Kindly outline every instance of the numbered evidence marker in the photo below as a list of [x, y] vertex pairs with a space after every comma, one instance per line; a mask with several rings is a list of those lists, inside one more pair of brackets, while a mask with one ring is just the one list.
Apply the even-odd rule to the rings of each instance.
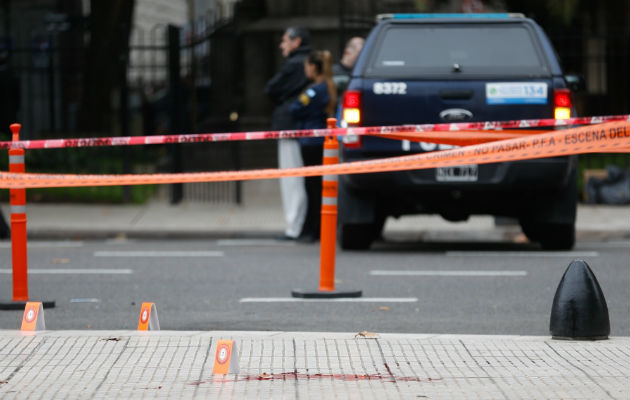
[[160, 330], [160, 327], [157, 313], [157, 309], [155, 304], [151, 302], [143, 302], [141, 308], [139, 318], [138, 329], [139, 331], [156, 330]]
[[239, 360], [237, 347], [235, 341], [231, 340], [219, 340], [217, 343], [214, 363], [213, 372], [214, 375], [220, 374], [224, 375], [229, 374], [237, 374], [239, 371]]
[[45, 330], [44, 310], [41, 302], [27, 302], [25, 308], [21, 327], [21, 331], [36, 331]]

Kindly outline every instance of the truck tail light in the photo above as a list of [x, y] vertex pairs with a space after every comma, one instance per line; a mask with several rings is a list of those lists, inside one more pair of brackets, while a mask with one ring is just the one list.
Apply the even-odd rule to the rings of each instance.
[[346, 123], [350, 126], [358, 126], [361, 122], [361, 110], [362, 96], [360, 91], [349, 90], [344, 93], [343, 110], [343, 118]]
[[[342, 110], [342, 120], [343, 118], [342, 126], [352, 127], [353, 126], [360, 126], [362, 119], [362, 95], [361, 91], [351, 90], [347, 90], [344, 95]], [[343, 139], [344, 146], [347, 148], [361, 148], [361, 136], [344, 136]]]
[[571, 118], [571, 110], [573, 106], [573, 102], [571, 92], [569, 89], [554, 89], [554, 119], [567, 119]]

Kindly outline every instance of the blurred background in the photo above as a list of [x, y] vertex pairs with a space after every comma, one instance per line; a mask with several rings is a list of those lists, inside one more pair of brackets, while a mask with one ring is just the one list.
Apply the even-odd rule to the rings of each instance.
[[[272, 104], [262, 92], [265, 84], [283, 62], [278, 46], [285, 27], [298, 25], [310, 28], [314, 48], [329, 49], [338, 60], [348, 38], [367, 35], [379, 13], [414, 12], [520, 12], [540, 23], [552, 41], [566, 73], [580, 74], [585, 80], [584, 91], [574, 94], [579, 116], [630, 114], [630, 0], [593, 1], [581, 0], [321, 0], [0, 0], [0, 140], [10, 140], [8, 125], [15, 121], [22, 123], [21, 139], [31, 139], [269, 130]], [[204, 171], [276, 167], [276, 141], [45, 150], [27, 150], [26, 169], [31, 172], [116, 173], [144, 173], [174, 171]], [[240, 204], [243, 200], [242, 184], [236, 182], [179, 185], [28, 190], [29, 201], [122, 202], [141, 203], [157, 197], [175, 203], [185, 201]], [[628, 168], [628, 155], [581, 155], [580, 160], [580, 188], [576, 196], [582, 196], [584, 174], [611, 165]], [[7, 157], [1, 157], [0, 168], [7, 170]]]

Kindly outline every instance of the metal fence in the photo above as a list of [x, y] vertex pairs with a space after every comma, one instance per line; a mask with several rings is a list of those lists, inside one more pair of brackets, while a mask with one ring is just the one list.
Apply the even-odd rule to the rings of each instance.
[[[79, 122], [80, 103], [84, 97], [90, 95], [90, 86], [84, 84], [87, 47], [82, 37], [88, 33], [85, 26], [62, 26], [60, 30], [45, 28], [32, 30], [27, 45], [12, 46], [7, 71], [2, 77], [14, 82], [15, 93], [4, 93], [5, 98], [13, 97], [20, 103], [16, 115], [9, 118], [23, 123], [22, 139], [33, 139], [59, 137], [120, 136], [171, 133], [190, 133], [214, 128], [205, 122], [212, 113], [210, 100], [213, 82], [222, 79], [210, 66], [214, 35], [232, 22], [220, 12], [213, 12], [182, 27], [167, 25], [157, 25], [148, 29], [133, 26], [129, 40], [128, 53], [120, 55], [119, 65], [125, 72], [116, 89], [112, 92], [114, 104], [107, 119], [111, 122], [111, 130], [103, 127], [95, 132], [81, 130]], [[160, 148], [124, 149], [116, 153], [109, 152], [106, 157], [121, 156], [120, 165], [114, 166], [110, 162], [97, 163], [99, 170], [80, 171], [94, 173], [132, 172], [137, 169], [136, 163], [146, 164], [147, 158], [154, 158], [154, 171], [177, 172], [203, 170], [238, 169], [239, 156], [235, 145], [219, 146], [200, 145], [198, 149], [187, 148], [185, 152], [179, 144]], [[168, 197], [175, 203], [182, 200], [220, 203], [237, 203], [241, 202], [240, 181], [218, 184], [208, 183], [170, 185]], [[102, 156], [103, 150], [84, 148], [97, 158]], [[37, 153], [31, 160], [35, 165], [43, 156]]]
[[[257, 121], [258, 127], [265, 128], [260, 110], [252, 102], [265, 102], [264, 95], [253, 96], [244, 89], [250, 82], [244, 81], [244, 41], [252, 38], [242, 33], [239, 18], [225, 18], [230, 13], [214, 12], [182, 27], [159, 25], [148, 28], [135, 27], [131, 30], [128, 58], [121, 59], [126, 77], [118, 87], [110, 120], [114, 121], [111, 135], [122, 135], [197, 132], [222, 132], [253, 128], [249, 121]], [[78, 115], [82, 96], [89, 95], [89, 87], [84, 87], [83, 76], [86, 65], [85, 27], [80, 23], [68, 30], [61, 24], [31, 30], [26, 44], [11, 48], [10, 73], [18, 89], [16, 95], [20, 100], [19, 120], [24, 124], [23, 137], [27, 139], [50, 137], [93, 136], [96, 132], [83, 132], [79, 130]], [[568, 35], [550, 32], [550, 36], [566, 72], [582, 74], [587, 88], [576, 97], [580, 115], [595, 115], [628, 113], [630, 88], [628, 78], [630, 49], [626, 44], [630, 42], [623, 34], [589, 35]], [[251, 161], [261, 152], [239, 143], [218, 144], [165, 146], [152, 150], [131, 150], [122, 153], [123, 165], [112, 169], [133, 172], [137, 157], [142, 166], [152, 162], [154, 171], [192, 171], [249, 168], [255, 167]], [[374, 13], [383, 12], [376, 1], [365, 2], [357, 0], [344, 2], [346, 9], [339, 9], [339, 32], [331, 34], [328, 49], [340, 47], [351, 35], [366, 35], [374, 24]], [[172, 185], [167, 195], [172, 200], [239, 203], [241, 199], [241, 183]], [[266, 59], [252, 60], [257, 64], [269, 66], [277, 56], [277, 31], [254, 35], [265, 35]], [[272, 166], [275, 155], [268, 144], [263, 166]], [[369, 12], [359, 13], [364, 4], [369, 4]]]

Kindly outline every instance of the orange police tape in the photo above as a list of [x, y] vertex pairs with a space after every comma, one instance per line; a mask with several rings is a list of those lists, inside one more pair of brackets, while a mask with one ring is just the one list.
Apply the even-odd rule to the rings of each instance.
[[444, 132], [443, 131], [429, 132], [409, 132], [381, 135], [370, 135], [373, 136], [378, 136], [386, 139], [405, 140], [416, 142], [425, 142], [461, 146], [466, 146], [479, 144], [502, 140], [514, 139], [535, 134], [537, 135], [545, 133], [545, 131], [537, 130], [522, 130], [478, 131], [473, 130]]
[[442, 167], [466, 164], [482, 164], [588, 153], [607, 152], [630, 152], [630, 123], [623, 121], [573, 128], [542, 134], [469, 146], [455, 149], [376, 160], [297, 168], [236, 171], [162, 174], [106, 175], [45, 174], [0, 172], [0, 188], [73, 187], [158, 184], [266, 179], [296, 176], [315, 176], [319, 175], [369, 173]]

